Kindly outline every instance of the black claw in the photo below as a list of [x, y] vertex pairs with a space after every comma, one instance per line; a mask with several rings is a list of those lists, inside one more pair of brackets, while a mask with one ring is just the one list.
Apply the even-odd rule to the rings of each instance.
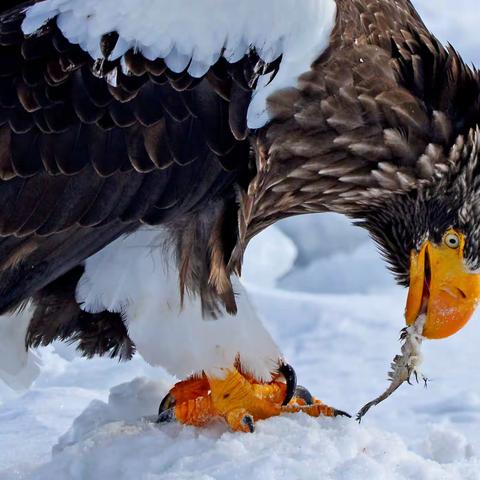
[[159, 413], [156, 423], [167, 423], [174, 422], [176, 419], [175, 415], [174, 408], [170, 408]]
[[169, 392], [163, 399], [159, 407], [158, 415], [160, 416], [162, 413], [168, 410], [173, 408], [176, 404], [175, 399]]
[[242, 420], [242, 423], [248, 427], [250, 433], [254, 433], [255, 429], [254, 421], [251, 415], [245, 415]]
[[[348, 413], [340, 410], [334, 409], [334, 415], [335, 417], [340, 416], [348, 417], [349, 418], [353, 418], [351, 417], [353, 416]], [[360, 419], [357, 418], [358, 421], [362, 420]]]
[[314, 403], [314, 399], [308, 389], [307, 389], [303, 386], [300, 385], [296, 387], [294, 395], [296, 399], [297, 398], [298, 398], [304, 401], [306, 405], [313, 405]]
[[285, 398], [282, 404], [283, 406], [288, 405], [292, 398], [294, 397], [297, 385], [297, 379], [295, 371], [291, 365], [285, 363], [280, 366], [278, 370], [285, 378], [287, 387], [286, 392]]

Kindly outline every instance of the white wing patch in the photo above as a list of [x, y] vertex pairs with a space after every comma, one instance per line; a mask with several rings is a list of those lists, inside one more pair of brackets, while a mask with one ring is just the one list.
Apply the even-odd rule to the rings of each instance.
[[253, 47], [265, 62], [270, 62], [283, 55], [279, 72], [270, 84], [268, 75], [258, 83], [248, 114], [248, 126], [253, 129], [262, 127], [270, 120], [266, 107], [266, 99], [276, 90], [296, 86], [298, 77], [309, 69], [311, 65], [327, 47], [335, 23], [336, 7], [335, 0], [45, 0], [28, 7], [22, 29], [26, 35], [33, 34], [49, 20], [56, 17], [57, 25], [68, 40], [79, 45], [95, 59], [102, 58], [100, 44], [101, 36], [116, 30], [120, 37], [116, 47], [109, 58], [113, 60], [120, 58], [132, 47], [151, 60], [162, 58], [173, 72], [183, 72], [188, 66], [188, 72], [195, 77], [201, 77], [222, 55], [231, 63], [238, 61]]
[[143, 358], [152, 365], [161, 365], [174, 375], [181, 378], [203, 370], [218, 374], [218, 369], [231, 368], [238, 355], [244, 369], [260, 380], [271, 381], [271, 373], [277, 368], [282, 355], [249, 302], [244, 289], [236, 278], [234, 285], [237, 294], [238, 314], [234, 316], [225, 314], [214, 320], [203, 318], [200, 299], [187, 296], [182, 310], [180, 303], [178, 273], [173, 261], [173, 256], [164, 245], [161, 229], [143, 229], [121, 238], [85, 261], [85, 273], [80, 282], [77, 291], [77, 300], [87, 312], [98, 312], [106, 309], [115, 312], [122, 312], [128, 327], [129, 334]]

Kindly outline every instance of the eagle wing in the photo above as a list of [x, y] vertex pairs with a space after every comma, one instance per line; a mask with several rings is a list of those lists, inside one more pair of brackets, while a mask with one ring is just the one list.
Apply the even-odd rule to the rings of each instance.
[[[260, 59], [252, 50], [233, 64], [220, 57], [203, 75], [194, 77], [186, 69], [176, 74], [161, 58], [150, 60], [132, 48], [115, 61], [94, 59], [78, 45], [66, 39], [54, 18], [41, 25], [40, 29], [29, 35], [23, 33], [27, 5], [20, 7], [13, 1], [14, 9], [0, 13], [0, 253], [0, 311], [5, 311], [62, 274], [123, 233], [136, 229], [140, 223], [155, 224], [170, 222], [207, 204], [212, 199], [221, 195], [233, 197], [232, 185], [247, 174], [249, 154], [247, 115]], [[115, 48], [119, 36], [112, 32], [99, 38], [105, 56]], [[271, 74], [277, 66], [262, 63], [262, 74]]]

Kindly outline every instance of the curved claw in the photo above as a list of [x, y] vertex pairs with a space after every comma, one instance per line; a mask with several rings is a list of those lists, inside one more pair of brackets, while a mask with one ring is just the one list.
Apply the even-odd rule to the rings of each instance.
[[251, 434], [255, 432], [255, 427], [253, 417], [250, 415], [245, 415], [242, 420], [242, 424], [246, 426]]
[[176, 419], [175, 415], [174, 408], [169, 408], [159, 413], [159, 414], [156, 420], [156, 423], [167, 423], [174, 422]]
[[283, 400], [282, 406], [286, 406], [291, 400], [294, 397], [297, 386], [297, 379], [295, 371], [291, 365], [284, 363], [279, 367], [278, 372], [282, 374], [285, 378], [287, 387], [284, 402]]
[[314, 398], [308, 389], [303, 386], [299, 385], [298, 385], [295, 390], [294, 397], [300, 399], [304, 401], [306, 405], [313, 405], [315, 401]]
[[335, 411], [333, 412], [335, 417], [340, 416], [351, 418], [353, 416], [346, 412], [341, 410], [333, 409]]
[[176, 401], [172, 394], [169, 392], [163, 399], [161, 403], [160, 404], [158, 414], [160, 416], [166, 411], [171, 409], [175, 406], [176, 402]]

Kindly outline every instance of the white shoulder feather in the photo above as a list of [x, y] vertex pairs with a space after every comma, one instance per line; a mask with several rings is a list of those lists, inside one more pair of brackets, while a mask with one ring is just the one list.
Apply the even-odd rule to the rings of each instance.
[[282, 63], [275, 78], [271, 83], [268, 75], [258, 83], [248, 114], [248, 126], [253, 129], [263, 127], [269, 119], [266, 109], [266, 98], [276, 90], [296, 86], [298, 77], [309, 69], [311, 65], [327, 47], [335, 23], [336, 9], [336, 0], [113, 0], [45, 0], [37, 3], [27, 9], [23, 27], [24, 34], [33, 34], [49, 20], [55, 18], [58, 26], [66, 38], [71, 42], [79, 45], [95, 59], [102, 58], [101, 39], [103, 35], [115, 31], [119, 34], [119, 41], [108, 59], [113, 60], [120, 58], [130, 49], [135, 49], [151, 60], [162, 58], [173, 72], [181, 72], [188, 68], [190, 75], [200, 78], [222, 55], [231, 63], [237, 62], [253, 48], [265, 62], [270, 62], [282, 55]]

